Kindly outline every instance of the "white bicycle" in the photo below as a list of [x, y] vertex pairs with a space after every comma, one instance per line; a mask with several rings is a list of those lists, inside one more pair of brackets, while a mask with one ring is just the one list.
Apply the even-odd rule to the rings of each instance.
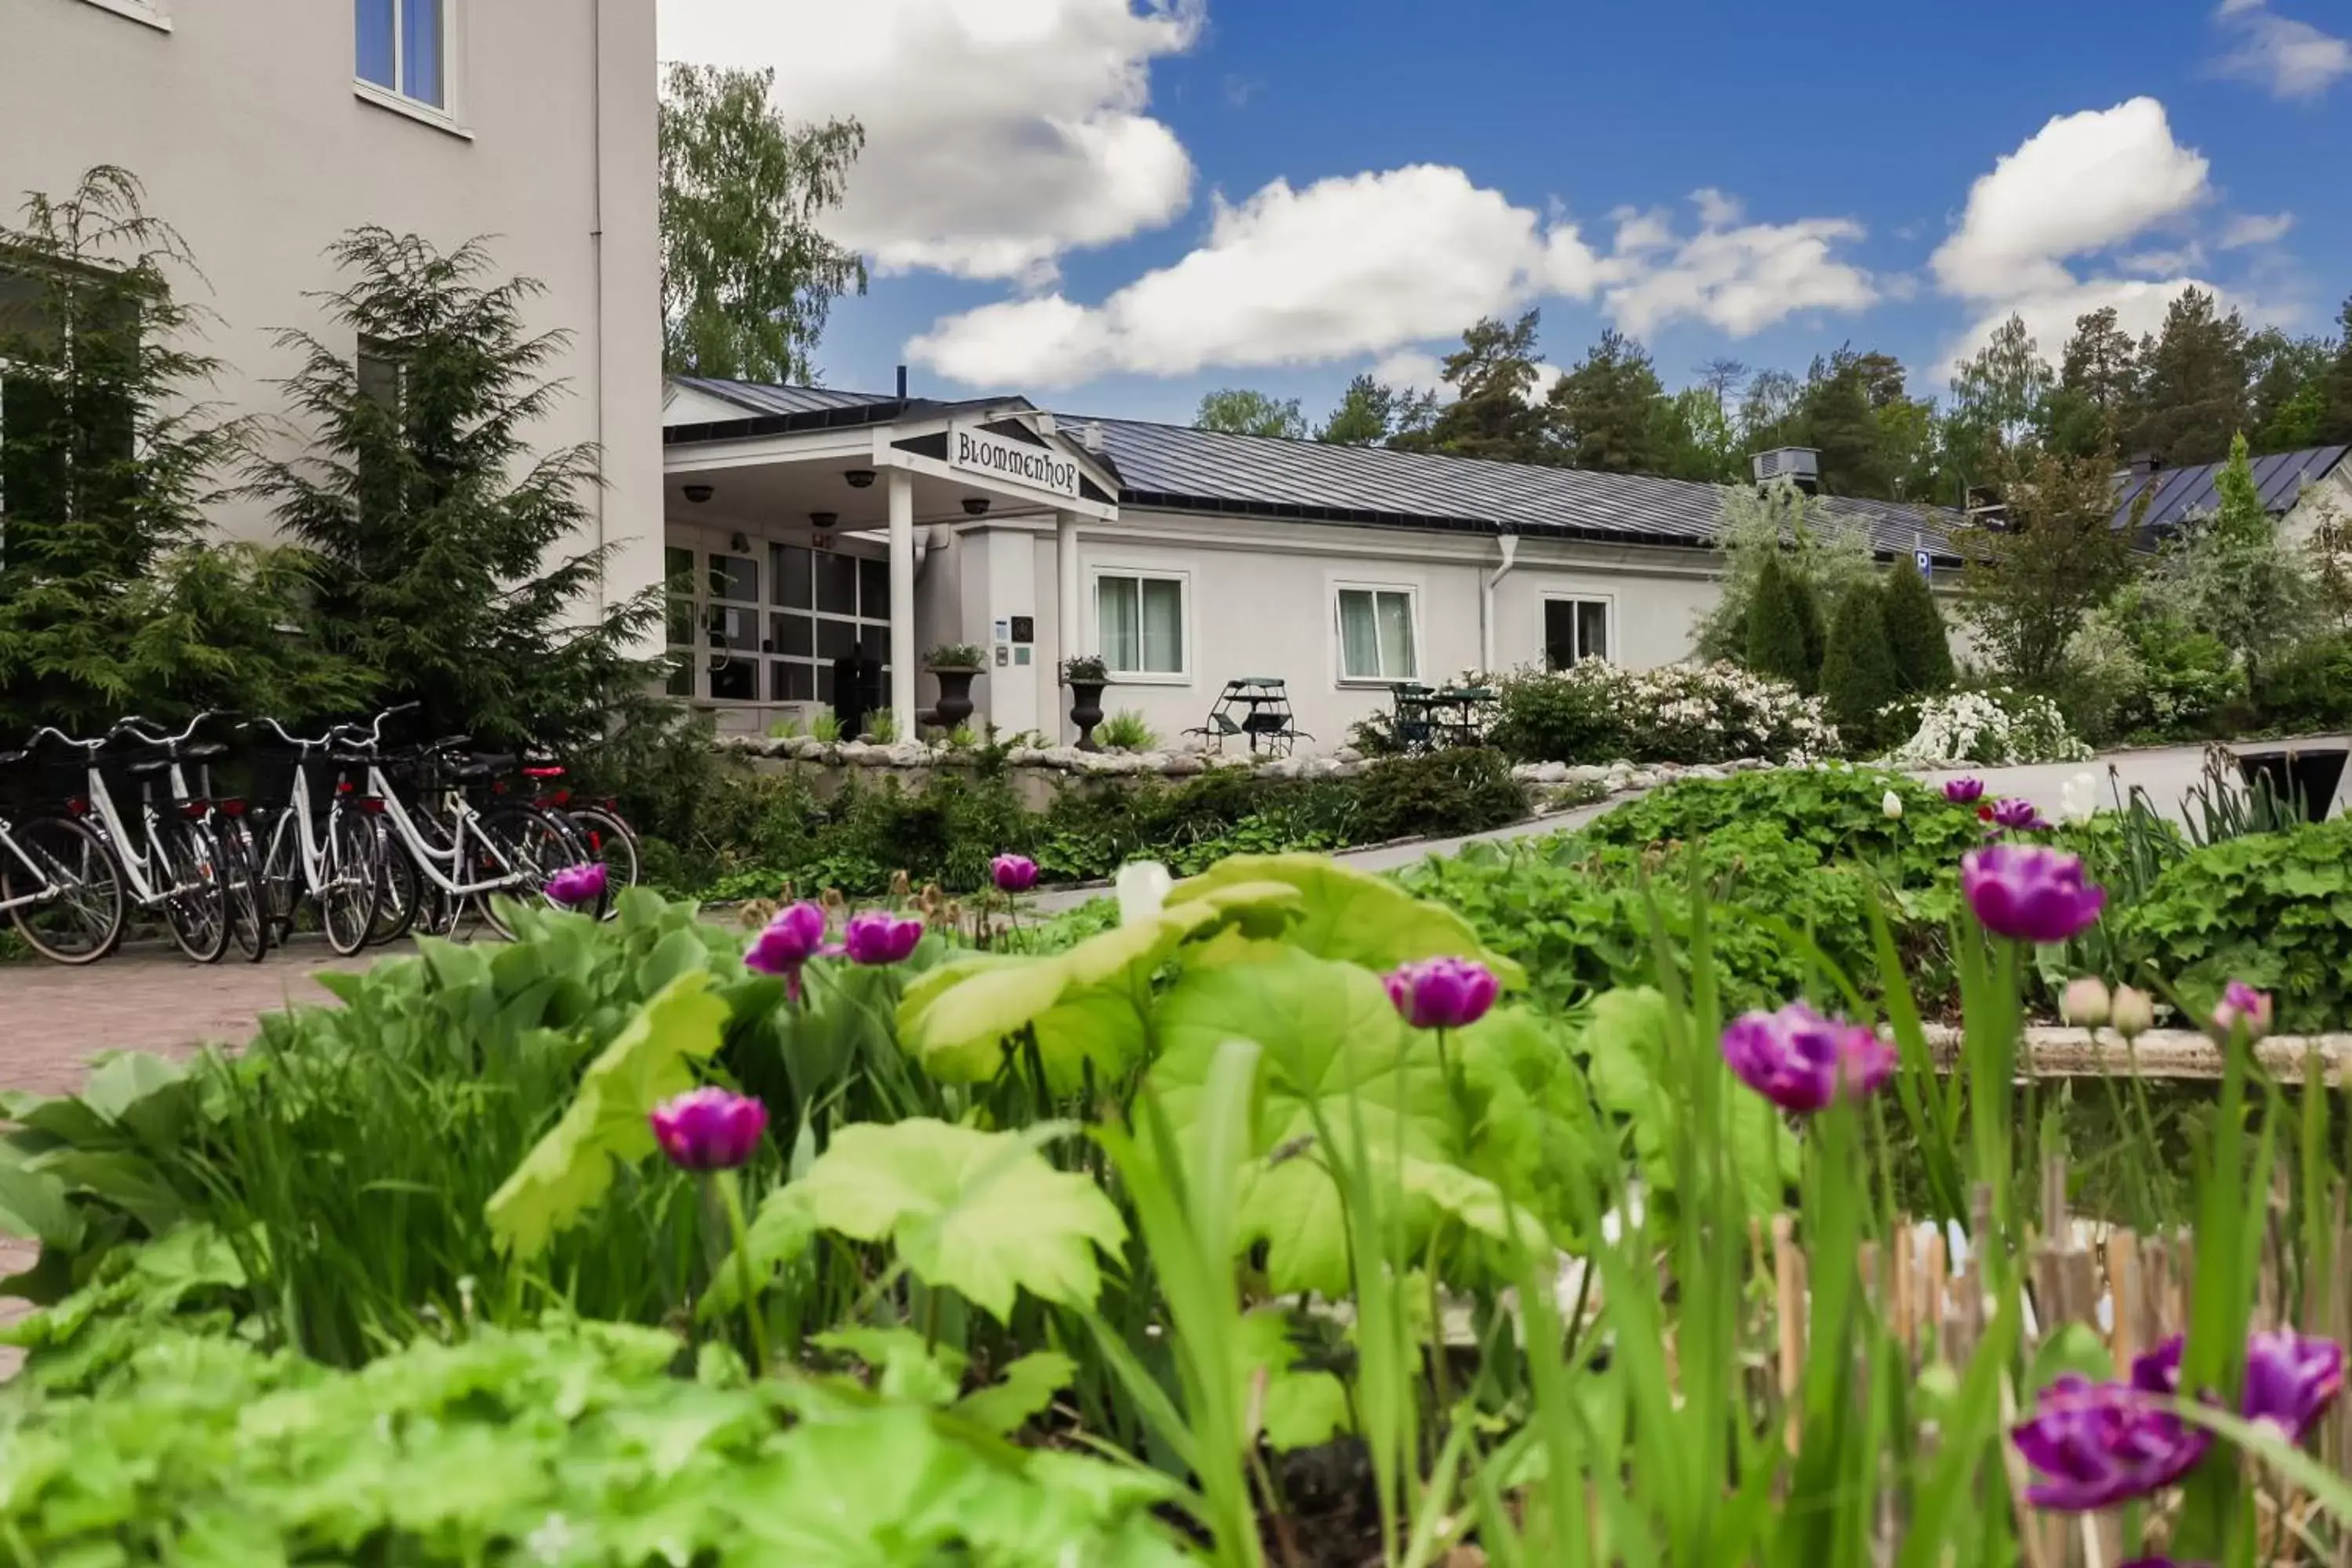
[[323, 825], [311, 773], [312, 761], [345, 743], [336, 731], [311, 741], [290, 734], [276, 719], [262, 719], [244, 728], [266, 727], [294, 750], [290, 797], [268, 826], [261, 876], [266, 910], [281, 941], [291, 931], [299, 902], [306, 896], [318, 907], [321, 927], [330, 948], [339, 956], [352, 956], [367, 943], [379, 904], [383, 832], [373, 801], [354, 795], [344, 778], [325, 799]]
[[[418, 706], [412, 702], [379, 714], [364, 732], [354, 724], [337, 731], [335, 761], [364, 770], [358, 795], [382, 828], [373, 878], [381, 896], [407, 900], [397, 914], [403, 926], [412, 920], [427, 930], [453, 930], [468, 900], [497, 935], [511, 938], [512, 931], [499, 906], [499, 896], [537, 899], [555, 874], [592, 858], [577, 829], [560, 814], [529, 804], [506, 800], [478, 809], [463, 787], [492, 778], [515, 765], [513, 757], [460, 758], [468, 737], [450, 736], [415, 747], [387, 751], [381, 741], [384, 721]], [[414, 806], [394, 788], [394, 773], [414, 780]], [[421, 881], [406, 895], [410, 868]], [[391, 858], [405, 856], [405, 868]]]
[[[182, 763], [220, 754], [223, 746], [187, 744], [197, 724], [176, 736], [156, 736], [121, 729], [95, 740], [76, 739], [50, 727], [36, 732], [35, 742], [49, 739], [81, 752], [86, 794], [78, 804], [88, 814], [84, 820], [113, 857], [132, 903], [160, 912], [176, 944], [193, 960], [208, 963], [220, 960], [231, 939], [230, 901], [223, 875], [225, 854], [212, 819], [211, 805], [187, 792]], [[128, 765], [123, 772], [141, 780], [141, 799], [136, 830], [115, 803], [100, 754], [127, 737], [142, 746], [163, 746], [165, 754]], [[170, 818], [157, 801], [157, 780], [168, 772]]]
[[[13, 822], [0, 816], [0, 913], [5, 913], [20, 937], [40, 955], [70, 966], [89, 963], [108, 955], [118, 942], [127, 911], [121, 873], [107, 845], [85, 822], [67, 814], [44, 814]], [[14, 768], [28, 761], [29, 751], [0, 752], [0, 768]]]

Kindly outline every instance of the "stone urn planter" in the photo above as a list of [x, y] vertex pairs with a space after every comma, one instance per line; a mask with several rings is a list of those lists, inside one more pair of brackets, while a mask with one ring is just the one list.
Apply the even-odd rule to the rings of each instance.
[[934, 648], [925, 656], [924, 667], [939, 682], [940, 695], [933, 715], [939, 727], [951, 731], [964, 723], [975, 710], [971, 690], [973, 680], [984, 670], [980, 649], [964, 645], [950, 645]]
[[1105, 718], [1101, 703], [1102, 693], [1108, 683], [1108, 670], [1099, 658], [1081, 655], [1064, 661], [1062, 674], [1072, 693], [1071, 722], [1078, 729], [1077, 750], [1093, 752], [1101, 749], [1091, 734]]
[[2323, 744], [2310, 747], [2291, 746], [2258, 751], [2242, 751], [2235, 754], [2239, 768], [2250, 789], [2263, 781], [2281, 803], [2298, 802], [2306, 819], [2315, 822], [2325, 819], [2335, 798], [2352, 750], [2345, 746]]

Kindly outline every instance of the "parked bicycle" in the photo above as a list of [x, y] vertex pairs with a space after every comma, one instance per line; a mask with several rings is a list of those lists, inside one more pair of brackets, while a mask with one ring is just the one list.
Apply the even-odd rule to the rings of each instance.
[[265, 826], [268, 847], [263, 858], [262, 880], [268, 916], [281, 942], [291, 933], [298, 910], [305, 897], [318, 908], [320, 927], [331, 950], [340, 956], [352, 955], [370, 942], [381, 893], [379, 876], [384, 837], [377, 803], [353, 795], [347, 780], [337, 778], [320, 816], [321, 794], [312, 774], [314, 763], [326, 762], [339, 742], [336, 731], [312, 740], [293, 735], [276, 719], [259, 719], [245, 727], [268, 729], [294, 751], [289, 797]]
[[[19, 937], [39, 955], [69, 965], [88, 964], [110, 954], [119, 942], [127, 912], [121, 872], [102, 839], [85, 822], [60, 813], [37, 815], [16, 823], [0, 815], [0, 904]], [[0, 769], [19, 768], [30, 760], [29, 749], [0, 752]]]
[[522, 775], [537, 792], [533, 801], [540, 808], [564, 813], [579, 834], [588, 858], [607, 867], [607, 895], [601, 916], [604, 920], [616, 919], [619, 892], [639, 882], [643, 855], [638, 837], [612, 798], [582, 800], [564, 781], [567, 768], [549, 757], [527, 758]]
[[[261, 883], [261, 858], [242, 797], [218, 795], [214, 789], [213, 764], [228, 748], [215, 742], [190, 743], [194, 732], [218, 714], [200, 713], [181, 735], [173, 737], [153, 721], [133, 715], [117, 721], [113, 733], [134, 745], [157, 751], [162, 754], [125, 770], [134, 775], [151, 772], [166, 773], [173, 796], [182, 803], [183, 813], [199, 813], [214, 837], [215, 876], [222, 888], [230, 942], [248, 962], [257, 963], [266, 955], [271, 934]], [[192, 764], [196, 770], [193, 789], [186, 770]]]
[[[208, 805], [188, 795], [180, 763], [215, 754], [224, 748], [189, 746], [189, 738], [208, 715], [203, 715], [179, 736], [165, 737], [167, 754], [126, 766], [125, 774], [140, 780], [141, 796], [136, 831], [117, 805], [101, 763], [101, 753], [124, 739], [121, 729], [96, 739], [78, 739], [48, 726], [36, 732], [35, 742], [49, 741], [80, 752], [85, 793], [68, 804], [68, 813], [82, 819], [115, 860], [132, 903], [158, 912], [182, 952], [200, 963], [217, 962], [231, 940], [228, 901], [221, 878], [222, 854]], [[156, 801], [159, 777], [168, 773], [170, 818]]]
[[[407, 749], [386, 749], [381, 733], [386, 721], [418, 706], [411, 703], [380, 713], [363, 732], [355, 724], [337, 730], [335, 760], [362, 770], [359, 792], [387, 831], [377, 837], [368, 872], [382, 899], [384, 887], [404, 884], [405, 874], [386, 858], [401, 852], [419, 879], [415, 897], [406, 900], [402, 918], [422, 930], [453, 929], [468, 901], [495, 933], [509, 938], [513, 932], [498, 903], [499, 895], [525, 899], [540, 896], [556, 872], [588, 859], [586, 846], [567, 818], [551, 810], [510, 800], [477, 807], [467, 786], [483, 784], [517, 766], [513, 756], [473, 756], [461, 752], [470, 738], [454, 735]], [[407, 798], [395, 785], [395, 774], [415, 781]]]

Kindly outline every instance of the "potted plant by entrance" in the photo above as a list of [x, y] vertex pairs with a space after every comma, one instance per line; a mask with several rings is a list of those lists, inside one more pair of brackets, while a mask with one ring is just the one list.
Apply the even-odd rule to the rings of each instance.
[[1074, 694], [1070, 720], [1078, 729], [1077, 750], [1091, 752], [1101, 749], [1092, 738], [1093, 730], [1104, 721], [1101, 696], [1108, 680], [1107, 666], [1099, 656], [1076, 656], [1064, 660], [1061, 668], [1062, 679]]
[[934, 710], [939, 726], [951, 731], [963, 723], [975, 710], [971, 692], [971, 683], [984, 668], [982, 651], [973, 645], [956, 644], [935, 647], [925, 655], [924, 665], [939, 682], [940, 697]]

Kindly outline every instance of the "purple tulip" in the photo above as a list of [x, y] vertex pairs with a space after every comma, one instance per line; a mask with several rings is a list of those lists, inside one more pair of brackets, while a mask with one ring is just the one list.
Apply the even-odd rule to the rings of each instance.
[[2228, 983], [2221, 999], [2210, 1017], [2215, 1029], [2225, 1037], [2233, 1036], [2240, 1025], [2243, 1025], [2250, 1040], [2259, 1040], [2268, 1034], [2273, 1018], [2273, 999], [2269, 994], [2258, 991], [2242, 981], [2232, 979]]
[[884, 911], [869, 910], [852, 917], [845, 926], [843, 948], [852, 963], [877, 966], [901, 963], [912, 953], [926, 931], [921, 920], [899, 917]]
[[2040, 831], [2048, 829], [2051, 826], [2032, 803], [2021, 797], [2011, 797], [1997, 800], [1990, 809], [1987, 818], [1998, 828], [2010, 831]]
[[1971, 805], [1979, 801], [1984, 794], [1985, 786], [1982, 780], [1973, 777], [1965, 777], [1947, 781], [1943, 787], [1943, 794], [1948, 802], [1957, 805]]
[[1733, 1021], [1725, 1030], [1720, 1046], [1728, 1066], [1742, 1081], [1784, 1110], [1810, 1113], [1825, 1108], [1842, 1093], [1857, 1100], [1878, 1089], [1891, 1075], [1896, 1061], [1894, 1049], [1869, 1027], [1823, 1016], [1802, 1001], [1787, 1004], [1776, 1012], [1753, 1011]]
[[992, 875], [996, 889], [1008, 894], [1025, 892], [1034, 887], [1038, 879], [1039, 868], [1036, 863], [1028, 857], [1008, 853], [997, 855], [992, 862]]
[[750, 1160], [766, 1128], [768, 1113], [763, 1102], [713, 1086], [706, 1086], [680, 1094], [655, 1107], [649, 1118], [659, 1146], [673, 1163], [685, 1170], [702, 1172], [736, 1168]]
[[2028, 1488], [2027, 1500], [2036, 1507], [2071, 1512], [2098, 1511], [2147, 1495], [2179, 1479], [2199, 1462], [2210, 1445], [2210, 1435], [2187, 1424], [2167, 1408], [2179, 1393], [2182, 1341], [2178, 1335], [2134, 1362], [2130, 1382], [2093, 1383], [2074, 1373], [2060, 1377], [2041, 1394], [2032, 1415], [2010, 1434], [2021, 1455], [2042, 1478]]
[[1971, 852], [1962, 858], [1960, 879], [1963, 894], [1981, 926], [1997, 935], [2038, 943], [2053, 943], [2069, 940], [2096, 921], [2106, 900], [2105, 889], [2085, 883], [2080, 858], [2048, 847], [1997, 843]]
[[1482, 963], [1458, 957], [1444, 956], [1405, 963], [1384, 977], [1388, 993], [1399, 1014], [1414, 1028], [1465, 1028], [1481, 1019], [1496, 1001], [1499, 987], [1496, 975]]
[[822, 906], [804, 901], [793, 904], [779, 913], [753, 942], [743, 961], [748, 968], [770, 974], [785, 976], [796, 982], [800, 971], [822, 948], [828, 921]]
[[601, 900], [607, 887], [608, 868], [602, 862], [592, 861], [565, 867], [547, 881], [544, 890], [550, 900], [569, 908], [593, 903]]
[[2273, 1332], [2257, 1331], [2249, 1336], [2242, 1413], [2247, 1420], [2272, 1426], [2290, 1442], [2299, 1442], [2344, 1387], [2345, 1349], [2335, 1342], [2302, 1336], [2290, 1329]]

